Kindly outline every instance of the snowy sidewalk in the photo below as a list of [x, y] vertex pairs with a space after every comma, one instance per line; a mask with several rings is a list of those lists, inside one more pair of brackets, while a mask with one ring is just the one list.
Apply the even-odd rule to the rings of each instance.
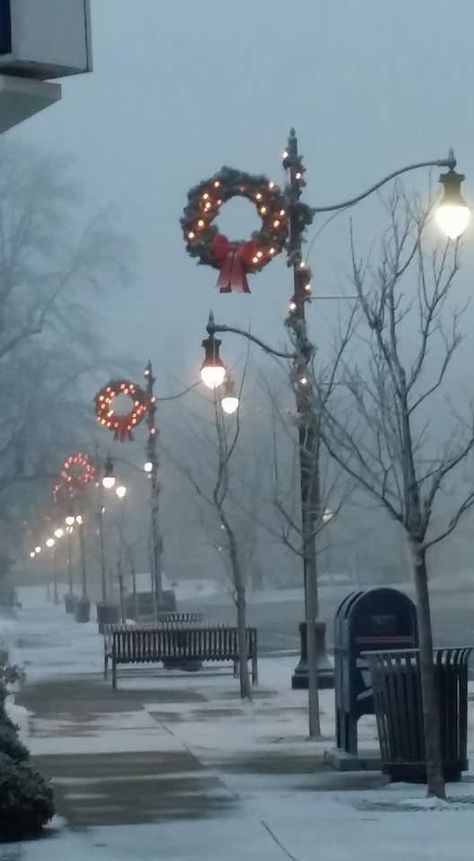
[[[406, 855], [413, 861], [471, 861], [474, 838], [474, 777], [450, 788], [456, 803], [445, 807], [426, 804], [424, 787], [387, 786], [381, 774], [340, 774], [330, 771], [323, 761], [324, 750], [333, 745], [333, 693], [322, 692], [323, 742], [306, 742], [306, 693], [288, 689], [294, 659], [278, 658], [261, 660], [261, 685], [253, 703], [241, 705], [235, 680], [219, 671], [190, 676], [157, 672], [151, 666], [142, 672], [123, 670], [116, 693], [101, 679], [102, 644], [93, 625], [75, 625], [59, 607], [32, 611], [27, 608], [10, 634], [19, 643], [17, 657], [27, 662], [28, 683], [22, 694], [31, 711], [29, 745], [44, 770], [53, 775], [62, 812], [74, 828], [89, 827], [79, 832], [55, 825], [51, 839], [0, 850], [0, 861], [120, 861], [147, 861], [151, 858], [188, 861], [203, 857], [218, 861], [295, 859], [299, 861], [336, 861], [381, 859], [392, 861]], [[363, 746], [376, 747], [374, 721], [366, 720], [361, 728]], [[471, 743], [474, 738], [471, 712]]]

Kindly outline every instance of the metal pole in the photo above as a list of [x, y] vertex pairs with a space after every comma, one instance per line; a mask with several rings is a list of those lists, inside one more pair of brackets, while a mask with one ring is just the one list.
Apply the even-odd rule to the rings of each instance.
[[85, 598], [87, 597], [87, 573], [86, 564], [85, 545], [84, 528], [84, 524], [82, 521], [79, 525], [80, 554], [81, 558], [82, 587], [82, 597]]
[[318, 614], [317, 570], [315, 520], [319, 508], [320, 484], [318, 454], [317, 421], [314, 413], [311, 374], [308, 367], [315, 349], [308, 338], [305, 314], [305, 308], [308, 297], [306, 286], [308, 282], [308, 271], [304, 264], [302, 253], [303, 236], [306, 225], [312, 221], [311, 212], [299, 202], [302, 192], [304, 171], [298, 151], [296, 134], [292, 128], [288, 142], [286, 166], [289, 172], [288, 203], [290, 232], [288, 246], [289, 261], [293, 269], [293, 294], [290, 314], [287, 321], [296, 347], [296, 356], [293, 362], [294, 384], [299, 425], [298, 429], [300, 476], [301, 512], [307, 658], [309, 722], [309, 736], [320, 736], [320, 725], [315, 624]]
[[56, 543], [53, 548], [53, 600], [55, 605], [59, 605], [58, 582], [57, 554]]
[[69, 531], [71, 527], [67, 527], [67, 559], [68, 573], [69, 591], [69, 595], [72, 596], [73, 594], [73, 578], [72, 555], [72, 533]]
[[158, 477], [158, 467], [157, 442], [158, 430], [156, 426], [156, 401], [154, 393], [154, 384], [156, 380], [154, 376], [151, 361], [149, 361], [145, 369], [145, 377], [147, 384], [146, 390], [149, 404], [147, 417], [148, 435], [146, 454], [148, 460], [151, 464], [150, 480], [151, 490], [150, 494], [151, 512], [151, 569], [154, 619], [157, 620], [158, 610], [162, 602], [162, 552], [163, 548], [159, 525], [159, 499], [160, 489]]
[[100, 563], [101, 579], [102, 602], [105, 603], [107, 600], [107, 587], [106, 568], [105, 551], [104, 540], [103, 495], [100, 490], [99, 495], [98, 526], [99, 536]]

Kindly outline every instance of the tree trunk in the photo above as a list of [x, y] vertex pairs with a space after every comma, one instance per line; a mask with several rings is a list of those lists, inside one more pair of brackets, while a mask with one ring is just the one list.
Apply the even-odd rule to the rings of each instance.
[[305, 611], [308, 681], [308, 704], [309, 738], [317, 738], [321, 737], [320, 719], [317, 658], [315, 624], [318, 616], [317, 569], [316, 550], [313, 529], [308, 541], [305, 541], [304, 564], [305, 592]]
[[426, 564], [426, 550], [416, 542], [412, 542], [412, 549], [418, 618], [419, 634], [420, 668], [422, 696], [428, 795], [446, 799], [442, 762], [440, 730], [439, 705], [433, 659], [433, 639], [428, 584], [428, 574]]
[[227, 533], [229, 544], [230, 558], [234, 585], [236, 593], [237, 624], [238, 636], [240, 693], [241, 699], [251, 700], [251, 691], [248, 664], [246, 625], [246, 595], [245, 584], [241, 567], [237, 545], [234, 533], [222, 511], [221, 512], [221, 521]]

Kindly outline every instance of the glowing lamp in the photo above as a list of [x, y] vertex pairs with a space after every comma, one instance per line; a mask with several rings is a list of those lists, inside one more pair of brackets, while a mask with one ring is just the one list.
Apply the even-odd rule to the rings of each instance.
[[55, 542], [54, 538], [48, 538], [46, 541], [46, 546], [49, 548], [53, 548], [55, 544]]
[[239, 399], [235, 392], [235, 385], [234, 381], [230, 375], [227, 375], [224, 386], [224, 393], [221, 402], [221, 406], [224, 412], [229, 415], [235, 414], [239, 406]]
[[202, 380], [207, 387], [212, 390], [216, 389], [224, 382], [226, 371], [224, 364], [219, 355], [219, 349], [222, 342], [211, 334], [207, 339], [203, 340], [202, 345], [205, 350], [205, 357], [201, 369], [201, 376]]
[[151, 461], [147, 461], [144, 465], [144, 471], [149, 474], [150, 473], [152, 472], [153, 468], [153, 464]]
[[54, 534], [57, 539], [59, 539], [64, 536], [64, 531], [62, 528], [58, 527], [55, 531]]
[[115, 485], [116, 481], [114, 473], [114, 465], [112, 459], [108, 458], [105, 465], [105, 471], [104, 475], [102, 479], [102, 484], [105, 490], [112, 489]]
[[435, 211], [435, 218], [438, 225], [444, 234], [450, 239], [455, 240], [459, 238], [465, 231], [470, 219], [470, 211], [461, 193], [461, 184], [465, 177], [451, 168], [447, 173], [440, 175], [439, 180], [442, 184], [444, 189], [442, 197]]
[[125, 486], [121, 485], [119, 485], [116, 489], [116, 493], [117, 497], [121, 499], [125, 497], [127, 490]]
[[73, 525], [75, 521], [75, 517], [72, 515], [68, 515], [67, 517], [66, 515], [65, 522], [68, 527], [74, 526]]
[[42, 546], [37, 545], [34, 549], [36, 554], [38, 554], [40, 553], [42, 548], [40, 547]]

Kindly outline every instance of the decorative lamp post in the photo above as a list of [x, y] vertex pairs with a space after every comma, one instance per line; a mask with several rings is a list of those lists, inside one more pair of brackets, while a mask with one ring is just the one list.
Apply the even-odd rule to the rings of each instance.
[[[325, 646], [325, 625], [319, 618], [316, 541], [319, 528], [331, 519], [321, 504], [319, 467], [320, 435], [320, 420], [313, 384], [311, 362], [316, 350], [307, 332], [306, 305], [312, 299], [311, 270], [303, 257], [304, 234], [316, 214], [340, 211], [358, 203], [398, 176], [421, 168], [440, 167], [449, 169], [440, 178], [444, 191], [435, 211], [435, 218], [442, 231], [454, 241], [465, 231], [471, 214], [461, 193], [461, 186], [464, 176], [455, 172], [456, 160], [451, 149], [447, 159], [418, 162], [396, 170], [356, 197], [331, 206], [310, 207], [301, 200], [305, 170], [298, 148], [296, 134], [292, 128], [282, 160], [288, 180], [285, 192], [285, 209], [281, 210], [282, 218], [288, 219], [287, 259], [293, 273], [292, 284], [293, 291], [285, 324], [290, 333], [294, 351], [285, 353], [274, 349], [244, 330], [216, 323], [211, 312], [207, 327], [208, 338], [203, 341], [205, 356], [201, 372], [203, 381], [211, 390], [222, 384], [225, 377], [225, 367], [219, 354], [221, 342], [215, 338], [216, 333], [230, 332], [243, 336], [263, 349], [266, 353], [291, 360], [291, 378], [297, 405], [300, 473], [301, 521], [305, 607], [305, 658], [296, 669], [292, 681], [293, 687], [308, 687], [310, 736], [318, 735], [319, 728], [318, 684], [329, 685], [333, 680], [333, 672], [327, 658]], [[191, 252], [195, 257], [200, 248], [200, 234], [188, 234], [188, 243], [199, 243]], [[258, 269], [258, 261], [254, 257], [253, 261]]]
[[148, 436], [146, 448], [146, 458], [145, 471], [150, 475], [151, 527], [151, 563], [153, 606], [153, 613], [156, 621], [159, 607], [162, 603], [162, 557], [163, 545], [159, 525], [159, 499], [160, 489], [158, 477], [158, 468], [157, 439], [158, 431], [156, 425], [156, 399], [154, 393], [155, 378], [153, 374], [152, 363], [148, 361], [144, 374], [146, 382], [146, 391], [148, 403], [148, 410], [146, 420], [148, 431]]

